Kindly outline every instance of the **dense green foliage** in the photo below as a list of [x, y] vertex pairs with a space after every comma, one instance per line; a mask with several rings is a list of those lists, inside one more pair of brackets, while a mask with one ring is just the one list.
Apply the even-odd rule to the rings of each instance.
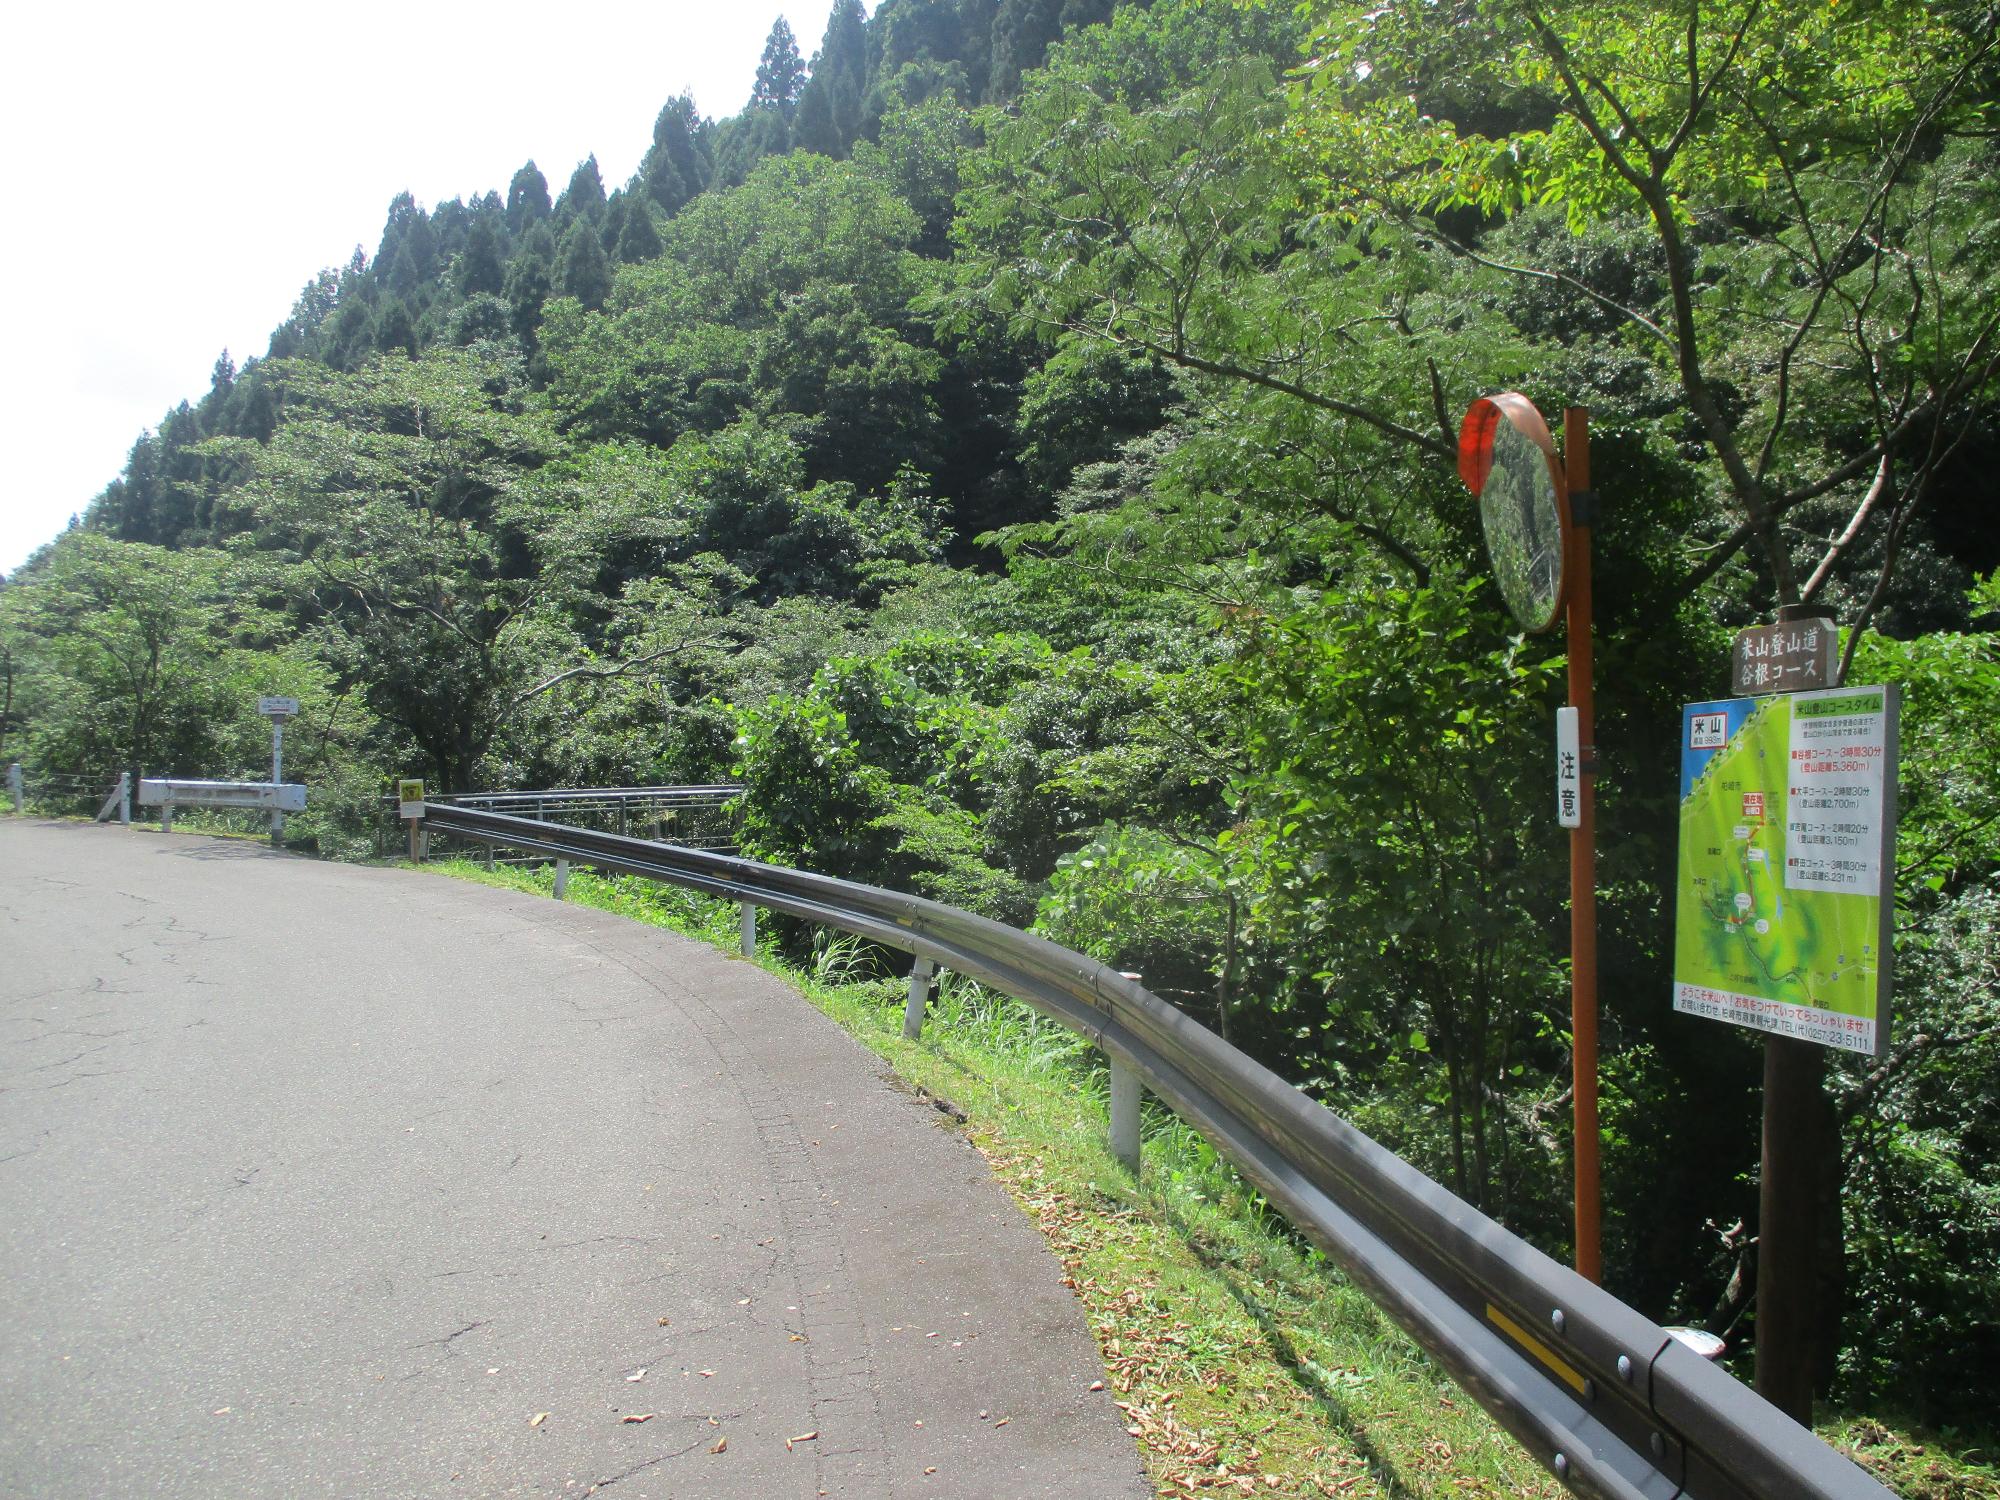
[[1496, 388], [1592, 407], [1595, 438], [1608, 1279], [1652, 1314], [1747, 1333], [1742, 1259], [1754, 1251], [1757, 1045], [1668, 1009], [1678, 705], [1720, 694], [1729, 631], [1806, 602], [1842, 618], [1854, 679], [1906, 686], [1896, 1039], [1885, 1059], [1838, 1059], [1829, 1080], [1845, 1192], [1830, 1224], [1847, 1316], [1827, 1329], [1828, 1390], [1977, 1418], [1994, 1394], [1961, 1372], [2000, 1367], [2000, 735], [2000, 535], [1991, 523], [2000, 390], [2000, 185], [1993, 15], [1970, 0], [1830, 6], [1805, 0], [1324, 1], [1306, 12], [1181, 0], [1120, 7], [1066, 0], [839, 0], [809, 66], [780, 20], [742, 113], [714, 122], [669, 99], [633, 180], [607, 192], [593, 157], [556, 193], [531, 161], [498, 193], [426, 207], [397, 195], [377, 249], [311, 280], [262, 359], [219, 362], [208, 394], [165, 415], [86, 515], [0, 591], [0, 756], [48, 769], [252, 773], [265, 750], [257, 692], [301, 698], [287, 765], [315, 787], [295, 834], [332, 854], [365, 851], [388, 777], [416, 772], [451, 788], [740, 779], [752, 852], [922, 893], [1041, 930], [1125, 967], [1557, 1254], [1568, 1235], [1566, 889], [1547, 781], [1561, 639], [1518, 635], [1483, 572], [1478, 522], [1451, 469], [1459, 413]]

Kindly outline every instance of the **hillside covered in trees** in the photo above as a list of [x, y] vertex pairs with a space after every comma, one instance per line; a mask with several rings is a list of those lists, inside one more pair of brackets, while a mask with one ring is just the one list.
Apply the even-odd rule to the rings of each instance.
[[48, 770], [257, 775], [269, 751], [257, 693], [299, 697], [286, 768], [313, 788], [298, 839], [332, 856], [364, 856], [397, 773], [453, 789], [742, 781], [747, 848], [760, 856], [918, 892], [1040, 930], [1122, 966], [1558, 1255], [1568, 1235], [1565, 848], [1547, 805], [1561, 638], [1520, 636], [1486, 576], [1477, 516], [1452, 467], [1460, 413], [1494, 389], [1594, 414], [1608, 1266], [1612, 1289], [1658, 1317], [1750, 1336], [1759, 1064], [1755, 1040], [1668, 1008], [1680, 704], [1723, 695], [1730, 633], [1804, 601], [1838, 617], [1853, 682], [1900, 681], [1905, 704], [1895, 1046], [1828, 1066], [1824, 1393], [1990, 1425], [2000, 1346], [2000, 530], [2000, 62], [1991, 7], [1968, 0], [1604, 0], [1324, 1], [1305, 9], [1178, 0], [838, 0], [813, 54], [777, 23], [742, 111], [717, 120], [669, 98], [636, 175], [608, 188], [593, 158], [552, 176], [532, 161], [474, 201], [392, 199], [378, 245], [311, 279], [260, 357], [218, 361], [210, 389], [164, 415], [83, 517], [0, 589], [0, 758]]

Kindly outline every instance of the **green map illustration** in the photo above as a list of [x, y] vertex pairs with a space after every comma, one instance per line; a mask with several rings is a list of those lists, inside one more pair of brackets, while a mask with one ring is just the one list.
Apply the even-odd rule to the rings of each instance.
[[1677, 983], [1858, 1017], [1873, 1017], [1877, 1005], [1880, 903], [1871, 896], [1785, 888], [1788, 763], [1791, 717], [1786, 699], [1762, 700], [1724, 747], [1713, 756], [1682, 801], [1679, 840], [1680, 897], [1676, 920], [1675, 976]]

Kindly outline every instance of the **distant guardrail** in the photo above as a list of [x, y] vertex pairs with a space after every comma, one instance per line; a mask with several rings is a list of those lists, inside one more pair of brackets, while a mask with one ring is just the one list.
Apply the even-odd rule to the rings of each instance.
[[1647, 1318], [1495, 1223], [1311, 1098], [1116, 970], [1037, 936], [916, 896], [725, 855], [433, 801], [425, 817], [441, 833], [556, 860], [558, 896], [572, 863], [664, 881], [741, 905], [745, 953], [754, 949], [754, 911], [767, 908], [914, 954], [905, 1032], [918, 1035], [933, 967], [949, 968], [1017, 998], [1091, 1040], [1111, 1061], [1113, 1149], [1136, 1170], [1141, 1085], [1197, 1129], [1571, 1491], [1608, 1500], [1748, 1500], [1752, 1497], [1882, 1500], [1890, 1493], [1863, 1470]]
[[624, 835], [639, 835], [701, 849], [729, 850], [738, 843], [738, 824], [732, 810], [744, 790], [734, 783], [616, 788], [575, 788], [451, 794], [427, 799], [428, 804], [470, 808], [547, 821], [553, 814], [573, 825], [585, 825]]
[[282, 840], [283, 814], [305, 810], [308, 788], [298, 783], [240, 782], [162, 778], [143, 778], [140, 784], [140, 804], [160, 808], [162, 832], [171, 832], [176, 809], [266, 811], [271, 817], [271, 839], [275, 845]]

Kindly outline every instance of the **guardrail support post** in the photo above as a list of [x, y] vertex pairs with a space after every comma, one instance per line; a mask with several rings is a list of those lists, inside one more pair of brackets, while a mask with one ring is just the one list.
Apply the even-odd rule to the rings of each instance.
[[928, 958], [917, 956], [910, 975], [903, 1029], [904, 1039], [914, 1042], [920, 1039], [928, 1000], [934, 965]]
[[1138, 1074], [1114, 1056], [1110, 1058], [1110, 1124], [1111, 1148], [1115, 1157], [1136, 1177], [1141, 1173], [1140, 1110], [1142, 1087]]
[[163, 796], [161, 803], [161, 833], [168, 833], [172, 832], [172, 825], [174, 806], [171, 791]]
[[485, 847], [485, 867], [488, 872], [494, 871], [496, 862], [495, 847], [490, 841]]
[[743, 957], [752, 958], [756, 955], [756, 908], [751, 902], [740, 903], [740, 950]]
[[553, 898], [559, 901], [565, 900], [570, 868], [569, 860], [560, 858], [556, 861], [553, 884]]
[[16, 815], [22, 814], [24, 807], [23, 771], [20, 763], [11, 763], [8, 770], [7, 780], [13, 811]]

